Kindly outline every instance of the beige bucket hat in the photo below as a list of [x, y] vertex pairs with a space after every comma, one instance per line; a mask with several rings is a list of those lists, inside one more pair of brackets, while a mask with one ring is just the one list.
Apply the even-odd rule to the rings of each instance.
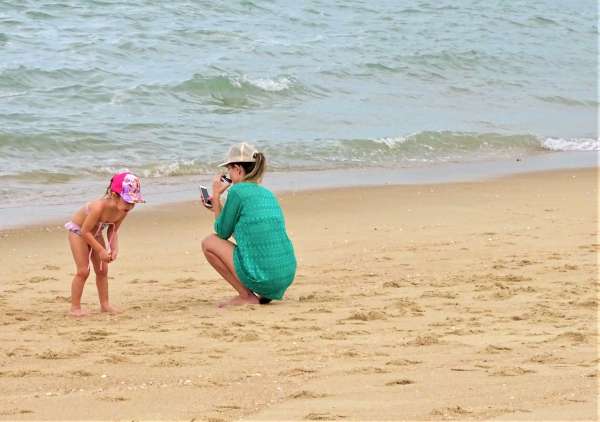
[[223, 167], [228, 165], [232, 163], [249, 162], [256, 162], [255, 154], [259, 151], [252, 145], [244, 142], [231, 146], [226, 156], [225, 162], [219, 165], [219, 167]]

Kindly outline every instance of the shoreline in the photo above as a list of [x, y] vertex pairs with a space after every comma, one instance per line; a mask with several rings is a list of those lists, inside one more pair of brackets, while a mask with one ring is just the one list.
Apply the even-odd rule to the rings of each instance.
[[595, 168], [531, 173], [482, 181], [439, 184], [383, 186], [290, 192], [279, 197], [298, 259], [298, 275], [281, 303], [219, 310], [215, 304], [235, 294], [201, 256], [200, 241], [212, 230], [212, 214], [196, 203], [153, 207], [130, 217], [122, 228], [120, 258], [109, 266], [111, 302], [125, 312], [114, 316], [99, 313], [93, 276], [88, 280], [81, 303], [93, 314], [77, 321], [67, 316], [73, 264], [64, 229], [49, 227], [25, 228], [2, 233], [0, 316], [5, 351], [0, 358], [0, 420], [65, 419], [94, 419], [209, 420], [315, 420], [319, 419], [402, 420], [478, 419], [487, 420], [597, 420], [598, 330], [598, 173]]
[[[429, 166], [396, 169], [380, 168], [271, 172], [266, 174], [264, 184], [268, 188], [279, 194], [338, 188], [346, 188], [372, 186], [436, 184], [486, 180], [506, 176], [565, 169], [577, 169], [596, 168], [600, 166], [598, 152], [571, 152], [551, 152], [522, 158], [490, 161], [440, 164]], [[54, 225], [67, 221], [74, 211], [83, 203], [79, 200], [59, 204], [35, 205], [17, 205], [0, 208], [0, 232], [32, 226]], [[210, 186], [210, 176], [195, 175], [197, 176], [178, 176], [163, 180], [143, 179], [143, 192], [148, 203], [138, 206], [142, 213], [157, 206], [193, 201], [198, 197], [200, 184]], [[105, 188], [105, 182], [94, 182], [86, 191], [99, 192], [98, 197]], [[83, 201], [95, 198], [91, 195]]]

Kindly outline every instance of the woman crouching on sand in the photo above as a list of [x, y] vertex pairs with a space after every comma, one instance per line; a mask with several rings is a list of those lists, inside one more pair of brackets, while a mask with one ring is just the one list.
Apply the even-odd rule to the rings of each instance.
[[[203, 239], [202, 248], [207, 260], [224, 279], [238, 292], [238, 296], [220, 304], [220, 307], [232, 305], [268, 303], [272, 300], [281, 300], [286, 290], [294, 280], [296, 269], [296, 260], [292, 244], [286, 232], [284, 218], [280, 205], [272, 192], [260, 185], [266, 166], [265, 156], [246, 142], [230, 147], [225, 163], [219, 166], [227, 168], [230, 182], [220, 175], [216, 176], [213, 181], [213, 195], [209, 201], [203, 200], [204, 205], [214, 212], [215, 220], [214, 227], [215, 233]], [[221, 195], [229, 188], [225, 205], [221, 204]], [[228, 240], [233, 235], [235, 243]]]

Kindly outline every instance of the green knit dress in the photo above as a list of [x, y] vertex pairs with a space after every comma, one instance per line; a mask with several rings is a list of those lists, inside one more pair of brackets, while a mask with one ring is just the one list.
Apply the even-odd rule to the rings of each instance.
[[242, 283], [250, 290], [265, 298], [280, 300], [295, 277], [296, 267], [296, 260], [292, 244], [286, 233], [284, 217], [278, 201], [271, 191], [255, 183], [244, 182], [235, 184], [229, 188], [225, 204], [214, 224], [215, 233], [222, 239], [227, 239], [233, 235], [236, 242], [233, 257], [236, 274]]

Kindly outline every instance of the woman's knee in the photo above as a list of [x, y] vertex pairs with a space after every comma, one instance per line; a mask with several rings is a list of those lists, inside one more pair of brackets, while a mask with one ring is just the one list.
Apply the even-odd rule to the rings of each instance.
[[211, 234], [203, 239], [202, 242], [202, 249], [204, 253], [205, 254], [210, 251], [214, 251], [215, 241], [218, 237], [214, 234]]

